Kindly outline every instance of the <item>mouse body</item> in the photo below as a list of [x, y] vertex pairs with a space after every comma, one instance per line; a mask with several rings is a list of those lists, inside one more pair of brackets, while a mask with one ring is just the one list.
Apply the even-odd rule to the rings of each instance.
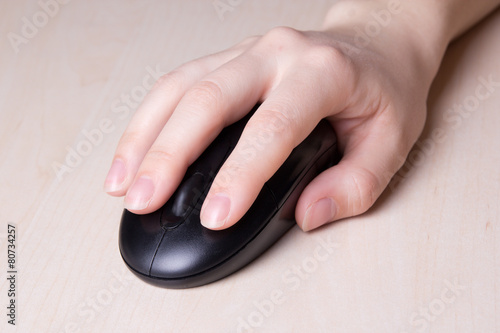
[[119, 233], [119, 247], [123, 259], [132, 272], [147, 282], [162, 287], [179, 289], [199, 286], [213, 282], [229, 275], [250, 263], [272, 245], [295, 224], [294, 213], [298, 197], [306, 185], [319, 173], [339, 161], [335, 134], [331, 126], [326, 120], [322, 120], [310, 135], [294, 149], [281, 167], [265, 184], [252, 206], [239, 222], [227, 229], [216, 231], [203, 227], [200, 222], [200, 210], [204, 199], [216, 174], [235, 146], [250, 115], [225, 128], [212, 143], [189, 168], [176, 191], [163, 207], [150, 214], [138, 215], [125, 210], [122, 216]]

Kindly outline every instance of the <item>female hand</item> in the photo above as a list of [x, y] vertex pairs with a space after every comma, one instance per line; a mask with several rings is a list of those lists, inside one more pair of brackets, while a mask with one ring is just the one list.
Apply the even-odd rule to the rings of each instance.
[[[228, 50], [189, 62], [162, 77], [142, 103], [119, 142], [111, 169], [105, 182], [105, 190], [115, 196], [124, 196], [127, 210], [140, 214], [151, 212], [161, 207], [177, 188], [187, 168], [203, 151], [224, 127], [240, 119], [258, 102], [263, 103], [249, 121], [237, 145], [216, 176], [201, 210], [201, 223], [209, 229], [224, 229], [236, 223], [250, 207], [264, 184], [282, 164], [294, 147], [307, 137], [321, 119], [326, 117], [335, 129], [343, 157], [339, 164], [321, 173], [302, 192], [296, 208], [296, 221], [303, 230], [307, 231], [329, 222], [365, 212], [375, 201], [401, 166], [424, 126], [426, 111], [426, 96], [450, 36], [427, 39], [414, 31], [415, 11], [405, 12], [412, 4], [391, 8], [381, 1], [340, 2], [331, 9], [323, 31], [302, 31], [281, 27], [273, 29], [263, 36], [250, 38]], [[257, 137], [271, 137], [266, 147], [248, 155], [247, 151]], [[367, 24], [379, 23], [379, 29], [370, 36]], [[383, 18], [376, 22], [374, 13]], [[426, 29], [437, 28], [430, 23]]]

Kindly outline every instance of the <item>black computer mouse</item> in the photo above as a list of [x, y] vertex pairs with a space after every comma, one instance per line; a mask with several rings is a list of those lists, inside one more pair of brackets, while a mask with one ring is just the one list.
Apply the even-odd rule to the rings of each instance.
[[294, 213], [298, 197], [306, 185], [319, 173], [339, 160], [334, 132], [331, 126], [326, 120], [322, 120], [308, 137], [292, 151], [288, 158], [275, 174], [265, 184], [253, 205], [239, 222], [225, 230], [214, 231], [201, 226], [199, 214], [203, 201], [217, 172], [236, 144], [252, 112], [243, 119], [225, 128], [220, 134], [195, 162], [189, 167], [177, 190], [163, 207], [152, 213], [144, 215], [138, 215], [125, 210], [122, 217], [119, 233], [119, 246], [122, 257], [131, 271], [146, 282], [159, 286], [170, 288], [187, 288], [199, 286], [213, 282], [229, 275], [251, 262], [272, 245], [295, 224]]

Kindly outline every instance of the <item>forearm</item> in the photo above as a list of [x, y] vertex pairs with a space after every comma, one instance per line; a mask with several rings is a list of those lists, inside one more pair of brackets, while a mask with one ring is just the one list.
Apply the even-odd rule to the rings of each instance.
[[408, 23], [415, 24], [414, 28], [427, 33], [427, 37], [439, 36], [442, 42], [449, 42], [463, 33], [491, 12], [500, 5], [500, 0], [479, 0], [475, 1], [467, 0], [421, 0], [417, 1], [405, 0], [341, 0], [333, 6], [324, 23], [325, 28], [358, 19], [363, 20], [363, 15], [368, 14], [373, 14], [373, 11], [378, 9], [395, 10], [401, 15], [396, 15], [404, 19]]
[[500, 5], [500, 0], [478, 0], [474, 1], [466, 0], [441, 0], [437, 1], [433, 0], [426, 0], [422, 1], [418, 1], [418, 6], [427, 7], [427, 10], [434, 10], [437, 14], [437, 19], [442, 21], [443, 29], [447, 31], [449, 41], [459, 36], [490, 13]]
[[333, 5], [324, 21], [323, 30], [335, 33], [340, 31], [343, 36], [351, 36], [350, 44], [358, 48], [370, 47], [374, 49], [391, 47], [396, 54], [395, 58], [402, 64], [413, 65], [417, 70], [414, 74], [430, 84], [438, 69], [445, 51], [449, 43], [495, 9], [500, 4], [500, 0], [421, 0], [417, 1], [401, 0], [343, 0]]
[[445, 50], [451, 41], [458, 37], [490, 13], [500, 5], [500, 0], [477, 0], [473, 1], [467, 0], [420, 0], [418, 1], [406, 1], [403, 5], [407, 12], [408, 18], [408, 22], [412, 26], [409, 28], [419, 36], [421, 44], [426, 46], [429, 51], [435, 50], [437, 51], [434, 55], [440, 62]]

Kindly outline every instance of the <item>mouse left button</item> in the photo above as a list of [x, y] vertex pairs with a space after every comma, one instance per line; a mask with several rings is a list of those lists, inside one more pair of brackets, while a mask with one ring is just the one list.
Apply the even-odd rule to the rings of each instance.
[[163, 236], [164, 231], [160, 223], [161, 209], [152, 213], [143, 215], [138, 215], [125, 210], [122, 216], [119, 233], [119, 246], [121, 254], [124, 260], [130, 268], [139, 273], [149, 276], [151, 264], [157, 248]]

